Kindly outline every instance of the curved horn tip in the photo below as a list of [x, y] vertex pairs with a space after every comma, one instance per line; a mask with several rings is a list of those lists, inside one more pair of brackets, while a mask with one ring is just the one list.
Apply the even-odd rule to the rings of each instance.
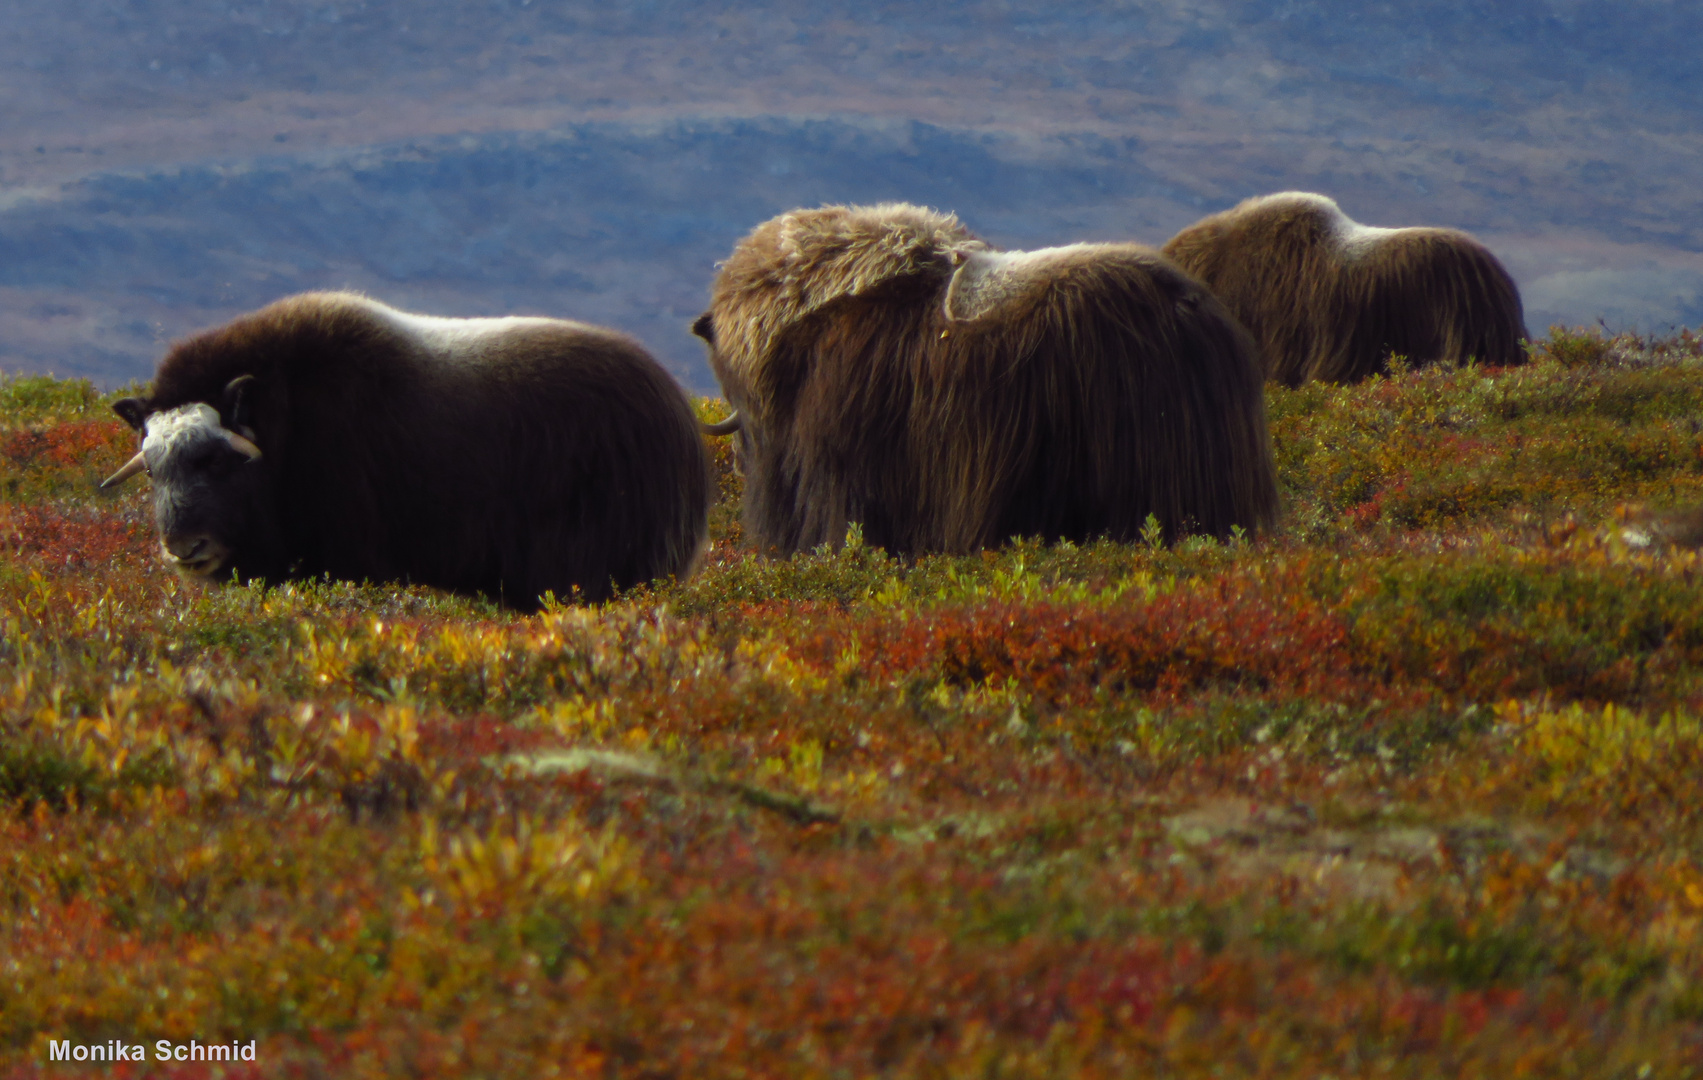
[[224, 433], [225, 437], [230, 445], [241, 453], [251, 461], [257, 460], [263, 456], [261, 450], [253, 441], [241, 434], [227, 429]]
[[145, 453], [139, 452], [113, 474], [100, 483], [99, 489], [103, 490], [118, 485], [146, 468]]
[[700, 422], [704, 435], [719, 437], [731, 434], [739, 430], [743, 424], [742, 415], [736, 411], [720, 421], [715, 423]]

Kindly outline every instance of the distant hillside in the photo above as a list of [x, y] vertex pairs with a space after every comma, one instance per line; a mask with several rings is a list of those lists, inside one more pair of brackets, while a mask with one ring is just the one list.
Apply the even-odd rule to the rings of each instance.
[[[715, 264], [753, 224], [791, 206], [829, 201], [910, 199], [940, 206], [975, 205], [974, 228], [1013, 247], [1104, 234], [1163, 240], [1152, 204], [1182, 197], [1135, 162], [1132, 147], [1072, 145], [1072, 165], [1009, 160], [998, 142], [924, 125], [770, 121], [671, 125], [646, 132], [592, 125], [548, 135], [504, 135], [414, 143], [307, 159], [277, 156], [230, 167], [196, 166], [133, 175], [103, 174], [65, 186], [52, 198], [19, 201], [0, 217], [0, 288], [59, 296], [59, 317], [100, 308], [146, 310], [145, 317], [88, 325], [88, 335], [57, 356], [63, 366], [111, 382], [140, 374], [132, 358], [152, 356], [166, 339], [300, 289], [354, 287], [404, 306], [452, 314], [523, 312], [555, 314], [616, 325], [640, 337], [684, 380], [707, 388], [701, 345], [686, 329], [705, 304]], [[1108, 205], [1127, 226], [1106, 222]]]
[[358, 286], [396, 303], [453, 314], [527, 310], [589, 317], [634, 331], [692, 385], [708, 387], [700, 351], [681, 328], [701, 306], [712, 266], [751, 225], [793, 204], [901, 198], [952, 208], [991, 239], [1014, 246], [1119, 237], [1158, 242], [1195, 217], [1251, 194], [1294, 187], [1326, 191], [1370, 224], [1444, 224], [1476, 230], [1509, 262], [1526, 293], [1534, 331], [1558, 320], [1644, 327], [1703, 323], [1703, 216], [1694, 179], [1703, 173], [1703, 78], [1692, 54], [1703, 33], [1703, 12], [1673, 1], [1371, 5], [1293, 0], [1048, 5], [1025, 3], [711, 5], [680, 0], [605, 7], [534, 0], [303, 3], [286, 0], [113, 0], [90, 12], [19, 0], [0, 44], [0, 93], [11, 111], [0, 131], [0, 367], [91, 374], [106, 384], [147, 374], [166, 339], [291, 291]]

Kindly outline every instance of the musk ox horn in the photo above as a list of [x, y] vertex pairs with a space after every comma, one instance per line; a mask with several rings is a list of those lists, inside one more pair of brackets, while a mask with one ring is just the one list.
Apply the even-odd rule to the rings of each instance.
[[145, 452], [140, 451], [117, 471], [102, 482], [98, 487], [102, 490], [119, 484], [146, 468]]
[[736, 411], [717, 423], [701, 423], [702, 430], [705, 435], [717, 437], [729, 435], [739, 430], [743, 425], [743, 420], [739, 412]]
[[222, 434], [233, 448], [240, 452], [251, 461], [259, 459], [262, 455], [260, 448], [252, 441], [243, 435], [228, 429], [223, 429]]

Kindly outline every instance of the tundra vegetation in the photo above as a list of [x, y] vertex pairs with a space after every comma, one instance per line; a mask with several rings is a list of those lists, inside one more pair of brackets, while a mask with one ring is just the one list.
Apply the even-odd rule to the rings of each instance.
[[[770, 561], [751, 554], [737, 528], [737, 479], [724, 456], [709, 565], [694, 579], [528, 616], [426, 589], [313, 582], [210, 589], [179, 581], [158, 564], [145, 485], [101, 496], [93, 485], [134, 451], [134, 438], [88, 384], [29, 377], [0, 384], [0, 1076], [59, 1076], [47, 1043], [258, 1042], [258, 1056], [222, 1076], [967, 1077], [1687, 1077], [1703, 1069], [1703, 555], [1648, 543], [1648, 514], [1703, 503], [1703, 339], [1551, 331], [1525, 367], [1400, 369], [1349, 387], [1268, 388], [1285, 521], [1259, 540], [1037, 545], [902, 561], [861, 543]], [[111, 1075], [208, 1076], [207, 1065], [147, 1063]]]

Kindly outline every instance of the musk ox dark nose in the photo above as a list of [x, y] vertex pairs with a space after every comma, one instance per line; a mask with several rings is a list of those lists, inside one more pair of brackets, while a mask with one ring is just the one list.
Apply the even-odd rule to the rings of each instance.
[[202, 533], [170, 535], [163, 540], [162, 548], [166, 561], [177, 570], [204, 575], [217, 572], [224, 561], [226, 550], [224, 545], [209, 535]]
[[164, 541], [167, 552], [174, 558], [184, 561], [193, 561], [202, 555], [209, 546], [209, 538], [205, 535], [170, 536]]

